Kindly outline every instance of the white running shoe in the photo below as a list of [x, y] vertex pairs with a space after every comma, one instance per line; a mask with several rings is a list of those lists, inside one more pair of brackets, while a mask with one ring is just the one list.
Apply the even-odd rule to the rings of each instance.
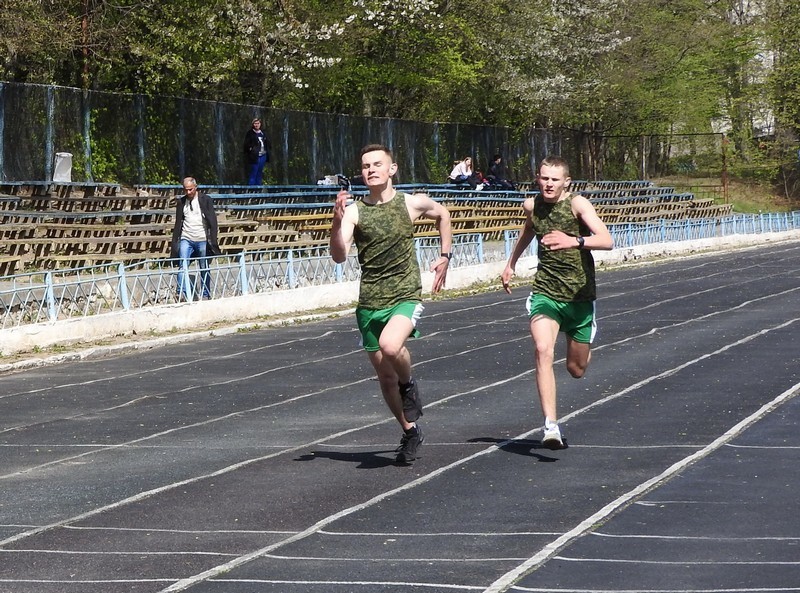
[[560, 429], [557, 423], [546, 420], [544, 434], [542, 441], [542, 445], [547, 448], [553, 450], [557, 450], [565, 448], [562, 438]]

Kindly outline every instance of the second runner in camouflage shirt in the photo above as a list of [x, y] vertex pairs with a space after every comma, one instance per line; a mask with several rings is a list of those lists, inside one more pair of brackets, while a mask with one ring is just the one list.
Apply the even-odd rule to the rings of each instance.
[[543, 236], [554, 229], [573, 236], [589, 236], [589, 230], [579, 223], [572, 212], [572, 199], [574, 194], [568, 193], [564, 198], [554, 203], [548, 203], [540, 196], [536, 197], [531, 218], [539, 247], [538, 251], [540, 263], [534, 279], [532, 292], [543, 294], [557, 301], [568, 302], [593, 301], [596, 297], [595, 268], [591, 252], [587, 250], [569, 249], [549, 250], [540, 243]]

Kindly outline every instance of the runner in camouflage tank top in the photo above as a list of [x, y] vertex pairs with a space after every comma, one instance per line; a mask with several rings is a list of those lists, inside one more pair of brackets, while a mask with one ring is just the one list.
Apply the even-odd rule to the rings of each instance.
[[[538, 251], [540, 263], [533, 284], [533, 292], [545, 294], [553, 299], [566, 302], [593, 301], [596, 297], [595, 273], [594, 260], [590, 251], [583, 249], [578, 250], [570, 249], [552, 250], [541, 246]], [[531, 218], [537, 241], [541, 242], [544, 236], [554, 230], [559, 230], [574, 237], [590, 235], [585, 224], [581, 224], [572, 212], [573, 194], [569, 193], [555, 203], [548, 203], [540, 195], [535, 200]]]
[[420, 271], [415, 252], [413, 236], [414, 225], [410, 218], [406, 205], [406, 195], [398, 191], [390, 201], [372, 204], [362, 201], [356, 203], [358, 210], [358, 223], [354, 232], [361, 272], [359, 306], [374, 309], [384, 309], [402, 301], [421, 301], [422, 289]]
[[356, 243], [362, 276], [356, 318], [363, 345], [375, 370], [384, 400], [404, 431], [396, 457], [397, 464], [407, 465], [416, 460], [424, 436], [417, 421], [424, 411], [416, 380], [411, 375], [411, 355], [405, 344], [410, 335], [417, 335], [416, 324], [422, 312], [420, 271], [415, 252], [413, 236], [414, 220], [424, 217], [435, 221], [440, 237], [442, 254], [431, 266], [434, 277], [432, 292], [436, 293], [443, 287], [451, 257], [452, 236], [449, 213], [445, 207], [423, 194], [408, 195], [394, 191], [392, 179], [398, 169], [391, 152], [386, 146], [370, 145], [361, 150], [361, 174], [370, 193], [361, 201], [347, 204], [352, 197], [346, 189], [338, 193], [334, 207], [330, 241], [331, 257], [338, 263], [346, 262], [352, 243]]
[[537, 178], [541, 195], [524, 201], [526, 221], [501, 277], [504, 289], [511, 294], [510, 284], [517, 262], [535, 238], [539, 244], [539, 260], [531, 294], [526, 301], [527, 310], [536, 363], [536, 385], [545, 422], [542, 445], [553, 450], [566, 447], [557, 420], [555, 374], [554, 370], [555, 346], [559, 333], [565, 333], [567, 344], [566, 368], [572, 377], [583, 377], [590, 361], [590, 348], [596, 331], [595, 302], [595, 271], [590, 249], [612, 249], [613, 241], [608, 230], [587, 198], [566, 191], [571, 181], [567, 162], [559, 157], [548, 157], [542, 161]]

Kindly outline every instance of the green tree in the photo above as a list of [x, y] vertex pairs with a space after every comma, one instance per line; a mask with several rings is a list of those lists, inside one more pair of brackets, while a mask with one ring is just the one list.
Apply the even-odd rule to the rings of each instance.
[[770, 41], [771, 54], [769, 56], [773, 62], [769, 77], [769, 89], [776, 116], [780, 124], [790, 129], [796, 134], [800, 134], [800, 51], [800, 0], [772, 0], [768, 2], [766, 24], [766, 32]]
[[628, 41], [616, 26], [622, 14], [622, 3], [615, 0], [567, 0], [563, 2], [534, 1], [497, 4], [491, 13], [484, 12], [483, 21], [495, 68], [494, 84], [503, 90], [505, 100], [514, 104], [513, 111], [527, 119], [545, 125], [558, 124], [570, 121], [590, 121], [599, 89], [605, 85], [603, 73], [598, 67], [602, 57]]
[[59, 82], [64, 85], [65, 80], [75, 80], [64, 75], [75, 69], [73, 50], [80, 45], [80, 19], [70, 11], [68, 4], [57, 0], [46, 1], [28, 0], [4, 0], [0, 5], [0, 79], [17, 82], [48, 83]]
[[282, 107], [294, 103], [303, 108], [384, 117], [395, 117], [429, 120], [450, 120], [465, 121], [476, 118], [481, 97], [485, 95], [480, 85], [484, 78], [482, 56], [476, 49], [480, 42], [468, 24], [451, 11], [442, 11], [431, 0], [353, 0], [334, 8], [345, 15], [342, 33], [335, 41], [332, 53], [337, 58], [327, 69], [306, 70], [302, 75], [307, 84], [297, 90]]

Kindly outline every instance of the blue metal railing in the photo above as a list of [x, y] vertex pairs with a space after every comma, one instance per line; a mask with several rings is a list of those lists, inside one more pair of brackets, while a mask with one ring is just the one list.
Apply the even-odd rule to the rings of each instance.
[[[210, 272], [210, 291], [212, 299], [358, 280], [360, 273], [356, 254], [351, 255], [342, 265], [334, 263], [325, 247], [298, 250], [282, 249], [245, 252], [209, 258], [205, 265], [199, 260], [160, 259], [144, 261], [129, 265], [115, 264], [98, 265], [66, 270], [35, 272], [0, 278], [0, 329], [24, 325], [148, 307], [179, 302], [181, 291], [185, 294], [184, 300], [194, 301], [203, 294], [201, 281], [204, 268]], [[453, 238], [454, 257], [451, 266], [467, 266], [482, 262], [484, 258], [482, 236], [465, 234]], [[416, 240], [418, 260], [422, 269], [428, 269], [439, 256], [440, 250], [438, 238], [421, 238]], [[179, 290], [178, 280], [180, 271], [184, 271], [185, 285]]]
[[[28, 273], [0, 278], [0, 329], [24, 325], [148, 307], [178, 302], [177, 276], [181, 268], [181, 260], [159, 259], [129, 265], [109, 264], [66, 270]], [[355, 253], [342, 264], [334, 263], [325, 247], [308, 249], [255, 251], [209, 258], [212, 299], [359, 280], [360, 272]], [[800, 230], [800, 211], [794, 212], [728, 216], [720, 219], [663, 220], [651, 223], [614, 224], [608, 226], [617, 248], [657, 243], [719, 237], [737, 234], [755, 234]], [[483, 264], [489, 257], [481, 234], [459, 234], [454, 237], [452, 268]], [[437, 237], [416, 239], [417, 256], [421, 269], [427, 270], [439, 256], [440, 247]], [[190, 301], [202, 294], [200, 261], [190, 260], [186, 266]], [[520, 231], [505, 231], [501, 253], [491, 252], [494, 258], [508, 258]], [[529, 249], [530, 255], [536, 255], [535, 241]]]
[[[703, 239], [743, 234], [760, 234], [772, 232], [783, 232], [800, 229], [800, 210], [782, 213], [743, 214], [711, 219], [662, 220], [646, 223], [624, 223], [607, 225], [615, 244], [615, 248], [621, 248], [658, 243]], [[514, 243], [519, 235], [519, 231], [506, 231], [504, 240], [506, 256], [510, 255]], [[536, 247], [535, 242], [530, 248], [533, 255]]]

